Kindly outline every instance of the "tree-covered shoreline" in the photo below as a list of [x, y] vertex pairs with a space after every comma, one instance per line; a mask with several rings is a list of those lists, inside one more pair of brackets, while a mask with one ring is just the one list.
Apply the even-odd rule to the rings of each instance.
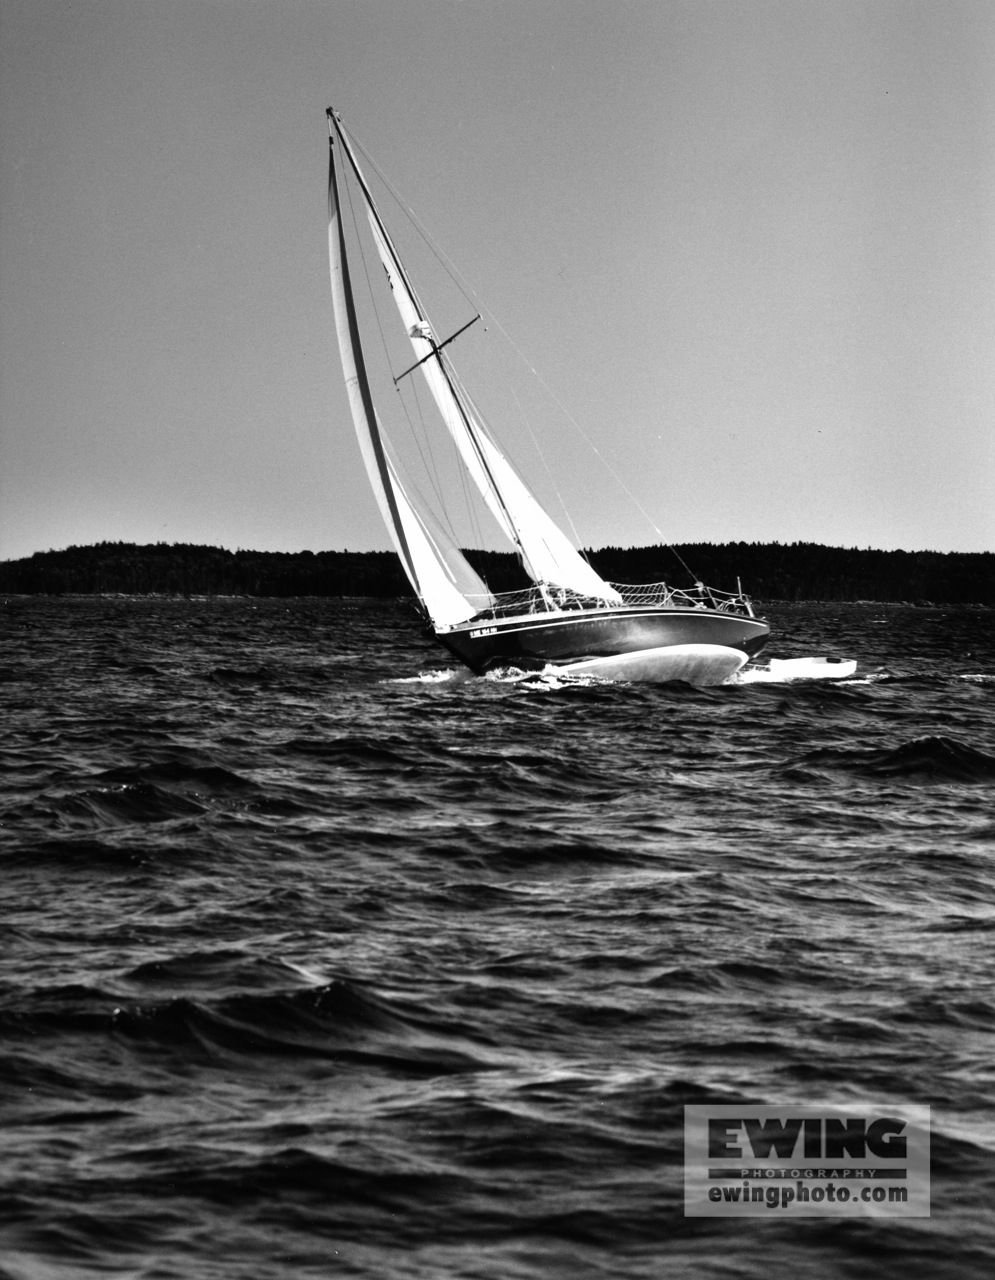
[[[758, 600], [889, 601], [995, 605], [995, 554], [886, 551], [838, 548], [806, 543], [733, 543], [627, 548], [608, 547], [586, 553], [593, 566], [606, 579], [627, 584], [668, 580], [673, 586], [688, 586], [693, 580], [684, 565], [707, 584], [721, 590], [735, 590], [739, 579], [744, 590]], [[395, 597], [412, 594], [396, 555], [391, 552], [307, 551], [291, 553], [231, 550], [190, 544], [105, 543], [43, 552], [22, 559], [0, 562], [0, 592], [11, 594], [82, 594]], [[513, 554], [470, 550], [466, 554], [495, 590], [514, 590], [527, 583]]]

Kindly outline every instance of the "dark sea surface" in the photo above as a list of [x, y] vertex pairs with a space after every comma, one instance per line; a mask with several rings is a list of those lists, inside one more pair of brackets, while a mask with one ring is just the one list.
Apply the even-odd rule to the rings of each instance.
[[[878, 605], [770, 605], [774, 657], [826, 654], [859, 660], [853, 682], [694, 688], [464, 678], [422, 634], [407, 605], [368, 601], [17, 597], [2, 603], [0, 870], [0, 1277], [17, 1280], [338, 1277], [430, 1278], [609, 1277], [987, 1277], [995, 1268], [995, 612]], [[683, 1216], [683, 1105], [748, 1101], [932, 1105], [932, 1217], [916, 1219], [709, 1219]]]

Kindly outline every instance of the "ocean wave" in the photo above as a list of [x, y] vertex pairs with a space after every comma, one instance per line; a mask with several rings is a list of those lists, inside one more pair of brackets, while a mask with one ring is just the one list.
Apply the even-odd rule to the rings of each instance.
[[890, 748], [880, 749], [856, 749], [824, 748], [806, 753], [789, 767], [824, 769], [838, 769], [871, 776], [911, 779], [921, 778], [970, 783], [995, 781], [995, 756], [945, 735], [926, 735]]
[[49, 801], [49, 810], [55, 822], [67, 826], [83, 825], [108, 826], [166, 822], [204, 813], [205, 805], [179, 793], [149, 783], [139, 782], [92, 787], [51, 797]]
[[401, 1007], [345, 979], [335, 979], [318, 986], [308, 985], [295, 973], [300, 985], [292, 990], [255, 990], [268, 978], [289, 976], [279, 963], [208, 952], [163, 962], [145, 962], [126, 975], [126, 983], [178, 989], [193, 987], [196, 992], [137, 1002], [117, 992], [76, 985], [21, 991], [0, 1005], [0, 1029], [19, 1038], [65, 1033], [112, 1034], [144, 1051], [156, 1048], [196, 1060], [215, 1057], [310, 1057], [380, 1066], [405, 1073], [434, 1074], [486, 1069], [494, 1065], [493, 1047], [469, 1041], [464, 1030], [414, 1009]]

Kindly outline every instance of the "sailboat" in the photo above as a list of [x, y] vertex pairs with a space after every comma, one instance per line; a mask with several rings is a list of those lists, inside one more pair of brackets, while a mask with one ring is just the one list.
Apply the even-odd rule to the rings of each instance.
[[[684, 591], [661, 582], [636, 586], [604, 581], [534, 496], [467, 393], [450, 357], [454, 343], [475, 321], [440, 340], [404, 266], [357, 159], [357, 147], [334, 110], [329, 107], [329, 241], [331, 288], [340, 355], [352, 416], [369, 480], [398, 557], [438, 642], [477, 675], [502, 667], [529, 671], [553, 667], [557, 672], [612, 680], [673, 681], [712, 686], [726, 681], [763, 648], [770, 631], [742, 592], [721, 592], [699, 583]], [[465, 474], [532, 582], [526, 590], [494, 592], [464, 555], [443, 510], [434, 510], [405, 476], [378, 404], [361, 331], [356, 282], [384, 286], [410, 344], [413, 361], [393, 376], [394, 385], [415, 377], [422, 379]], [[364, 222], [384, 273], [378, 281], [351, 265], [354, 232]]]

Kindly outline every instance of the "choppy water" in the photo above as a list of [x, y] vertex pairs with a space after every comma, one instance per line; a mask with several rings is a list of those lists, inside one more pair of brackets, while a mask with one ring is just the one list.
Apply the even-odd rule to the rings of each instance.
[[[326, 1277], [986, 1276], [995, 1272], [995, 614], [861, 605], [770, 607], [776, 657], [824, 653], [859, 658], [858, 680], [841, 684], [755, 685], [708, 690], [443, 678], [446, 663], [401, 606], [376, 602], [13, 598], [3, 605], [0, 1025], [0, 1275], [18, 1280]], [[929, 1102], [934, 1111], [931, 1219], [791, 1222], [685, 1218], [682, 1205], [683, 1105], [706, 1100]]]

